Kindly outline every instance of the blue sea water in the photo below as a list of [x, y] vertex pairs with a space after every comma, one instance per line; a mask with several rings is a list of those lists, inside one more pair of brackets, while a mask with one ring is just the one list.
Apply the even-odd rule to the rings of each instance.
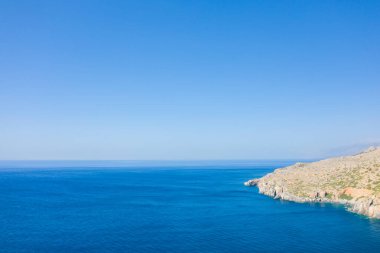
[[257, 189], [243, 186], [243, 182], [251, 178], [262, 176], [287, 162], [258, 163], [219, 164], [207, 163], [170, 165], [154, 164], [137, 165], [105, 164], [94, 166], [90, 163], [73, 166], [48, 164], [31, 166], [26, 163], [2, 164], [0, 171], [0, 252], [12, 253], [31, 252], [45, 253], [75, 252], [120, 253], [129, 252], [133, 253], [168, 252], [178, 253], [197, 252], [269, 252], [380, 252], [380, 222], [348, 212], [341, 206], [314, 204], [300, 204], [277, 200], [258, 194]]

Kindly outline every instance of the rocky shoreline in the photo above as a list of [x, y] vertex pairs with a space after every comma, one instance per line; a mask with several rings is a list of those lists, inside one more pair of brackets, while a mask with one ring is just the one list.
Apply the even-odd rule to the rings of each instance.
[[294, 165], [276, 170], [259, 179], [253, 179], [243, 183], [247, 186], [257, 186], [260, 193], [270, 196], [274, 198], [303, 203], [308, 202], [313, 202], [336, 203], [345, 205], [350, 211], [373, 218], [380, 218], [380, 148], [371, 148], [361, 153], [353, 156], [333, 158], [311, 163], [298, 163]]

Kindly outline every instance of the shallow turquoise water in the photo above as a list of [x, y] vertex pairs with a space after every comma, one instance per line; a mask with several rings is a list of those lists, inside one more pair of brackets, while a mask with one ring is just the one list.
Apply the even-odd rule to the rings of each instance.
[[341, 206], [310, 204], [300, 204], [275, 200], [257, 193], [257, 189], [244, 187], [243, 182], [251, 178], [262, 176], [282, 164], [274, 164], [248, 165], [231, 164], [222, 166], [206, 164], [182, 166], [133, 166], [110, 168], [104, 166], [95, 168], [84, 167], [56, 168], [46, 167], [1, 169], [0, 177], [0, 252], [131, 252], [135, 253], [164, 252], [343, 252], [376, 252], [380, 247], [380, 222], [347, 212]]

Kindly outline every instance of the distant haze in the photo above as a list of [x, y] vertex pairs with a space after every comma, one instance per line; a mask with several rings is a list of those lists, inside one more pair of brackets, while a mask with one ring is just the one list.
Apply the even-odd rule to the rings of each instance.
[[239, 159], [307, 159], [345, 153], [352, 147], [365, 147], [379, 143], [380, 137], [380, 1], [144, 1], [0, 1], [0, 159], [63, 159], [160, 160]]

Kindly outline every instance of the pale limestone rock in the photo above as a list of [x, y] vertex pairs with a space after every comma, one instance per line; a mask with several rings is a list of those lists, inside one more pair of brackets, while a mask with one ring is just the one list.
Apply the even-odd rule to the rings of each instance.
[[273, 172], [259, 179], [248, 180], [244, 185], [251, 186], [257, 186], [260, 193], [271, 196], [277, 199], [282, 199], [299, 202], [328, 202], [346, 204], [351, 211], [371, 217], [376, 218], [380, 218], [380, 148], [371, 147], [365, 151], [352, 156], [333, 158], [311, 163], [299, 163], [285, 168], [277, 169]]

